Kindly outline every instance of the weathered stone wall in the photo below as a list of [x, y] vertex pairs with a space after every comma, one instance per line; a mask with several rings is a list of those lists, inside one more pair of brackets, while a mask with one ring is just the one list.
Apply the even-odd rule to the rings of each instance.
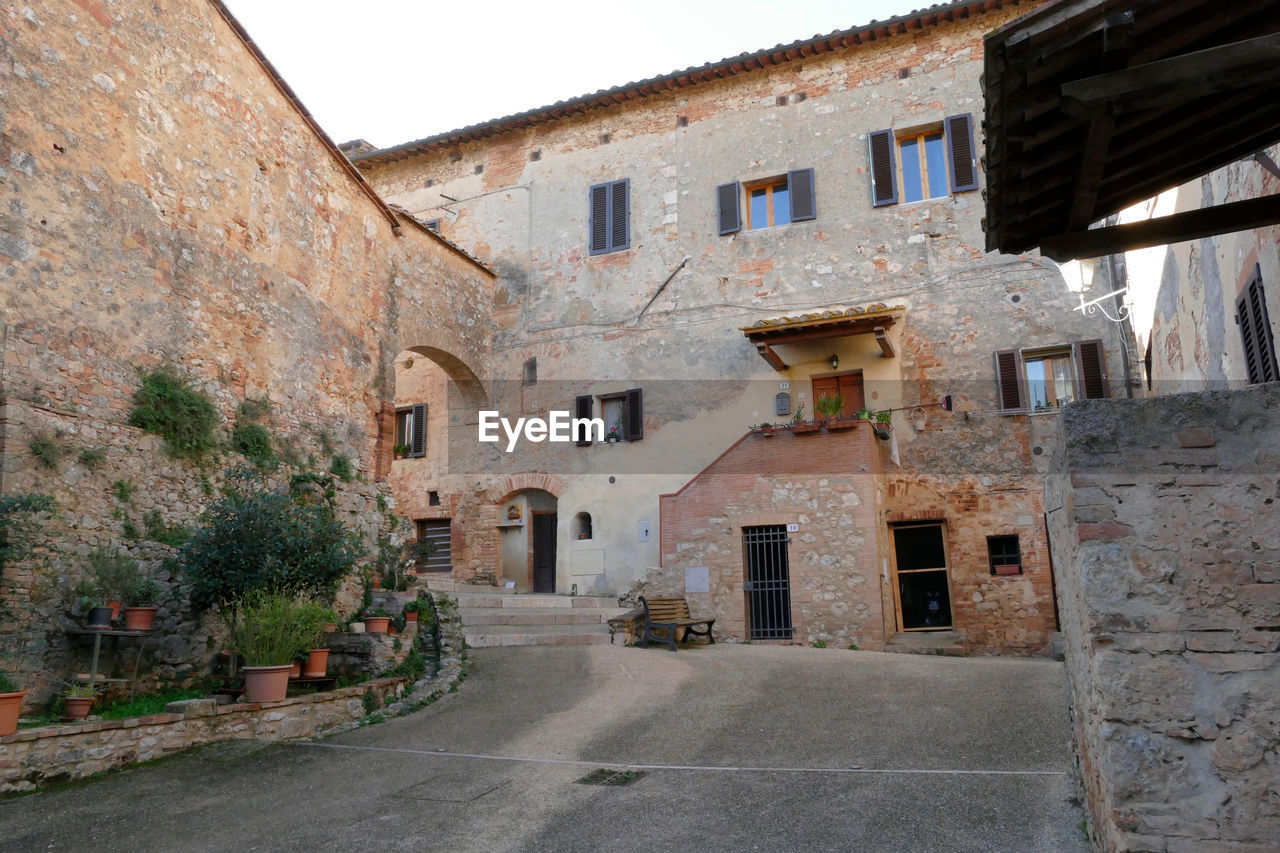
[[230, 740], [283, 740], [312, 737], [363, 718], [404, 695], [406, 678], [388, 678], [330, 691], [285, 699], [279, 702], [218, 705], [211, 700], [187, 701], [184, 713], [165, 713], [114, 721], [104, 721], [26, 729], [0, 738], [0, 794], [28, 791], [43, 785], [86, 778], [93, 774], [159, 758], [193, 746]]
[[[658, 515], [658, 496], [685, 484], [753, 424], [774, 420], [773, 399], [783, 381], [812, 414], [811, 376], [833, 371], [861, 370], [869, 407], [908, 407], [952, 394], [956, 412], [929, 409], [930, 426], [918, 433], [895, 414], [902, 468], [888, 467], [885, 484], [932, 481], [927, 488], [902, 488], [884, 509], [905, 514], [938, 508], [958, 546], [952, 557], [958, 617], [973, 627], [974, 650], [1033, 652], [1046, 647], [1053, 620], [1036, 451], [1055, 416], [1000, 414], [992, 354], [1004, 347], [1048, 347], [1101, 338], [1110, 395], [1124, 395], [1126, 376], [1121, 330], [1107, 321], [1070, 310], [1074, 299], [1054, 265], [1034, 255], [1007, 257], [984, 254], [979, 191], [917, 203], [871, 207], [866, 134], [884, 128], [926, 127], [956, 113], [980, 113], [981, 35], [1035, 4], [1023, 4], [686, 87], [535, 124], [481, 140], [463, 139], [391, 163], [360, 164], [376, 187], [422, 218], [440, 218], [443, 234], [492, 264], [498, 274], [493, 387], [520, 386], [496, 406], [512, 416], [568, 408], [576, 396], [641, 387], [646, 395], [644, 441], [557, 453], [543, 444], [521, 469], [561, 477], [558, 590], [576, 582], [571, 520], [582, 509], [608, 519], [601, 532], [602, 591], [624, 592], [662, 559], [656, 539], [643, 543], [634, 532]], [[765, 318], [879, 303], [903, 307], [903, 316], [887, 332], [897, 357], [885, 359], [871, 334], [779, 346], [788, 370], [774, 371], [739, 330]], [[814, 167], [817, 219], [725, 236], [717, 234], [716, 187]], [[625, 178], [630, 180], [630, 249], [594, 257], [587, 252], [588, 186]], [[985, 535], [1018, 533], [1032, 560], [1025, 576], [993, 579], [986, 566]], [[441, 472], [409, 459], [393, 484], [398, 496], [421, 496]], [[465, 500], [484, 470], [449, 458]], [[520, 385], [522, 364], [537, 359], [538, 385]], [[633, 479], [641, 471], [678, 480], [674, 487]], [[882, 544], [890, 534], [884, 516], [867, 533]]]
[[[39, 687], [46, 671], [64, 675], [45, 651], [58, 645], [65, 590], [83, 572], [82, 559], [92, 548], [122, 546], [158, 572], [161, 552], [126, 535], [148, 510], [159, 510], [166, 525], [190, 525], [217, 487], [220, 468], [244, 461], [225, 451], [201, 467], [171, 458], [157, 439], [125, 425], [142, 370], [169, 363], [214, 401], [228, 428], [246, 398], [270, 402], [269, 429], [302, 470], [327, 470], [337, 454], [350, 457], [358, 482], [340, 487], [340, 503], [372, 546], [380, 487], [390, 462], [395, 354], [410, 346], [448, 354], [455, 375], [487, 375], [489, 334], [483, 322], [492, 300], [492, 273], [377, 202], [289, 100], [221, 15], [219, 5], [203, 0], [166, 0], [153, 4], [32, 2], [0, 11], [0, 84], [6, 96], [0, 119], [0, 176], [7, 204], [0, 214], [0, 327], [3, 331], [0, 491], [51, 494], [62, 508], [49, 522], [32, 565], [7, 568], [0, 589], [0, 634], [7, 656], [0, 666], [19, 669]], [[207, 653], [208, 629], [176, 616], [162, 627], [172, 667], [196, 667]], [[29, 443], [40, 437], [51, 439], [62, 454], [51, 468], [35, 461]], [[131, 502], [117, 501], [111, 487], [118, 480], [138, 488]]]
[[1140, 401], [1093, 401], [1067, 409], [1047, 497], [1079, 760], [1096, 842], [1105, 850], [1273, 850], [1280, 831], [1280, 599], [1280, 418], [1280, 386], [1273, 384], [1236, 392], [1201, 392]]

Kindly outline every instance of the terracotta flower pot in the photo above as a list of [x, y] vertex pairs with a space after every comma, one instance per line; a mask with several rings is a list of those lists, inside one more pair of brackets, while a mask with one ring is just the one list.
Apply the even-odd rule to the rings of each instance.
[[406, 622], [418, 622], [419, 613], [418, 611], [410, 611], [405, 613]]
[[126, 630], [151, 631], [158, 607], [129, 606], [124, 608], [124, 625]]
[[378, 617], [366, 616], [363, 621], [367, 632], [372, 633], [383, 634], [387, 633], [390, 621], [390, 617]]
[[0, 737], [14, 733], [17, 729], [22, 701], [25, 691], [19, 691], [10, 693], [0, 693]]
[[302, 673], [302, 661], [296, 660], [290, 664], [289, 678], [294, 679], [300, 677]]
[[85, 719], [88, 715], [94, 701], [94, 697], [64, 697], [64, 719], [76, 720]]
[[105, 602], [105, 606], [110, 608], [111, 612], [110, 620], [114, 622], [119, 618], [121, 609], [121, 602], [117, 600], [114, 600]]
[[310, 678], [323, 677], [327, 674], [327, 665], [329, 654], [329, 648], [311, 649], [309, 655], [303, 668], [303, 675]]
[[246, 666], [241, 668], [245, 685], [245, 701], [252, 703], [259, 703], [280, 701], [286, 698], [291, 664], [274, 666]]

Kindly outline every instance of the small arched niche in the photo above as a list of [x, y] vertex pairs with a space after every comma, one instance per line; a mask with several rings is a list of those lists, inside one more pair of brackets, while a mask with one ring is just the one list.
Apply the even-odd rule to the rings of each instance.
[[578, 540], [591, 540], [593, 537], [593, 531], [592, 518], [590, 513], [583, 511], [574, 516], [573, 529], [574, 538]]

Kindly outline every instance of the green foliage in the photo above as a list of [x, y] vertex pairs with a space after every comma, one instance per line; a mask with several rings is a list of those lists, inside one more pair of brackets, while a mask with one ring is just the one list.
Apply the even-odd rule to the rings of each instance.
[[814, 407], [816, 412], [828, 418], [833, 418], [839, 415], [845, 404], [845, 398], [840, 394], [833, 395], [824, 395], [814, 402]]
[[850, 643], [849, 647], [849, 650], [858, 650], [858, 645], [855, 641], [854, 643]]
[[272, 491], [255, 473], [240, 471], [229, 476], [224, 495], [208, 508], [201, 526], [183, 546], [182, 559], [186, 576], [192, 584], [191, 604], [200, 610], [231, 602], [254, 590], [289, 590], [331, 599], [340, 580], [352, 569], [360, 552], [357, 540], [335, 515], [331, 483], [325, 478], [307, 474], [295, 477], [287, 491]]
[[231, 432], [231, 448], [259, 467], [265, 469], [273, 469], [278, 465], [278, 461], [271, 433], [267, 428], [255, 423], [240, 423]]
[[101, 704], [95, 712], [108, 721], [163, 713], [170, 702], [204, 697], [208, 691], [200, 687], [186, 688], [168, 687], [154, 694], [139, 695], [131, 699], [123, 699]]
[[112, 485], [113, 496], [121, 503], [128, 504], [132, 503], [133, 497], [137, 490], [137, 486], [126, 480], [115, 480]]
[[395, 444], [393, 447], [393, 454], [397, 457], [403, 458], [409, 456], [412, 451], [411, 446], [406, 444]]
[[819, 639], [810, 644], [814, 648], [826, 648], [827, 644], [825, 640]]
[[316, 430], [316, 437], [323, 455], [329, 456], [335, 453], [336, 447], [332, 434], [326, 427], [321, 427]]
[[96, 698], [97, 694], [97, 688], [92, 684], [74, 684], [67, 687], [64, 691], [64, 695], [69, 698]]
[[106, 452], [101, 448], [86, 448], [79, 454], [79, 460], [85, 467], [96, 470], [102, 466], [106, 460]]
[[805, 421], [806, 412], [804, 403], [800, 403], [796, 407], [791, 419], [793, 423], [801, 423]]
[[892, 412], [888, 410], [876, 412], [875, 419], [876, 423], [881, 424], [891, 424], [892, 420]]
[[876, 416], [873, 410], [864, 407], [857, 412], [857, 417], [861, 420], [871, 421]]
[[265, 397], [247, 398], [241, 402], [238, 408], [238, 419], [245, 422], [259, 422], [269, 417], [271, 410], [270, 401]]
[[344, 482], [351, 482], [354, 478], [354, 469], [350, 457], [345, 454], [335, 454], [332, 458], [329, 472]]
[[127, 605], [137, 607], [146, 607], [155, 606], [159, 601], [162, 591], [161, 587], [151, 578], [138, 577], [125, 591], [123, 600]]
[[415, 645], [400, 663], [383, 673], [381, 677], [405, 677], [412, 683], [421, 679], [427, 670], [427, 661]]
[[154, 509], [144, 514], [143, 521], [147, 540], [175, 547], [180, 547], [191, 537], [191, 530], [181, 525], [170, 526], [165, 524], [160, 510]]
[[382, 493], [378, 493], [376, 497], [376, 506], [379, 512], [386, 513], [389, 508], [389, 504], [386, 498]]
[[0, 569], [11, 562], [21, 559], [30, 553], [30, 541], [38, 526], [38, 515], [52, 513], [57, 509], [57, 502], [50, 496], [32, 493], [15, 493], [0, 498]]
[[29, 443], [30, 452], [43, 467], [51, 469], [57, 468], [65, 452], [62, 442], [63, 433], [59, 432], [52, 433], [44, 432], [34, 436]]
[[214, 490], [212, 482], [210, 481], [208, 477], [201, 477], [199, 482], [202, 494], [206, 497], [212, 497], [214, 494]]
[[307, 465], [307, 461], [304, 457], [298, 445], [296, 438], [292, 437], [281, 437], [277, 436], [275, 440], [277, 458], [288, 466], [295, 469], [304, 469]]
[[375, 692], [371, 688], [366, 690], [362, 696], [362, 704], [367, 715], [379, 709], [381, 705]]
[[282, 591], [255, 590], [232, 604], [225, 613], [231, 632], [231, 645], [246, 666], [269, 666], [286, 664], [306, 654], [316, 643], [323, 632], [323, 624], [336, 619], [336, 614], [322, 603], [312, 598]]
[[88, 556], [89, 576], [101, 601], [124, 601], [128, 591], [142, 579], [138, 562], [128, 554], [115, 550], [110, 551], [99, 547]]
[[18, 692], [21, 688], [11, 679], [7, 673], [0, 672], [0, 693], [9, 693]]
[[161, 367], [143, 376], [128, 423], [149, 432], [162, 436], [170, 453], [177, 457], [199, 461], [216, 448], [215, 432], [220, 420], [219, 414], [211, 399], [192, 387], [188, 380], [167, 367]]
[[122, 537], [131, 541], [137, 541], [143, 539], [143, 534], [134, 521], [130, 518], [126, 517], [123, 521], [122, 526]]

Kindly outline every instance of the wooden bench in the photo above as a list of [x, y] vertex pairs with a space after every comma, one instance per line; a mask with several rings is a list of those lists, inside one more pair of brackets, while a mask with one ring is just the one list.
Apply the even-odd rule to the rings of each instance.
[[[712, 631], [715, 619], [691, 619], [687, 601], [683, 598], [659, 598], [647, 599], [641, 595], [639, 600], [644, 610], [643, 644], [647, 646], [650, 641], [666, 642], [672, 652], [676, 652], [677, 630], [684, 628], [678, 641], [683, 642], [687, 641], [690, 634], [707, 637], [710, 643], [715, 643]], [[664, 632], [666, 636], [659, 636], [655, 631]]]

